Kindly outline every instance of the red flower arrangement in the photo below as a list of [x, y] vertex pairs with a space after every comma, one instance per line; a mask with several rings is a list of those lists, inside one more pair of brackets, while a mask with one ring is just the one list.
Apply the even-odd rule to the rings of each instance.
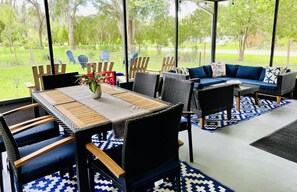
[[88, 85], [90, 90], [91, 90], [94, 94], [96, 90], [99, 85], [105, 81], [106, 76], [102, 76], [102, 75], [98, 73], [93, 72], [91, 73], [80, 75], [77, 76], [80, 77], [76, 80], [80, 82], [80, 84], [87, 85]]

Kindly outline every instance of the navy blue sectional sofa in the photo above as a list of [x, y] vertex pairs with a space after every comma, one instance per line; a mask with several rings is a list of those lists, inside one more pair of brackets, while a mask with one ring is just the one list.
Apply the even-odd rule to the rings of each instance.
[[289, 93], [293, 94], [295, 88], [296, 76], [297, 72], [289, 71], [288, 69], [286, 73], [278, 75], [277, 80], [277, 84], [273, 84], [264, 82], [263, 81], [265, 77], [266, 68], [261, 67], [249, 66], [245, 66], [230, 64], [226, 64], [226, 76], [220, 77], [212, 77], [212, 70], [210, 65], [203, 66], [194, 68], [188, 68], [189, 72], [189, 75], [179, 74], [175, 73], [175, 71], [163, 72], [163, 76], [169, 76], [174, 78], [185, 79], [194, 79], [195, 83], [194, 87], [197, 89], [200, 89], [211, 85], [225, 82], [231, 80], [238, 80], [243, 83], [248, 84], [259, 85], [260, 89], [259, 93], [261, 93], [276, 96], [277, 98], [277, 102], [280, 103], [281, 97], [285, 94]]

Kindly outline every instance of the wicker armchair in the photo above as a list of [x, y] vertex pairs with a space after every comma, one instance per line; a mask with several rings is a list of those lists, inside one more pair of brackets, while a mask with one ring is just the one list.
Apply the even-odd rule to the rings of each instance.
[[89, 155], [89, 167], [90, 185], [91, 189], [94, 189], [94, 170], [98, 171], [105, 177], [112, 180], [114, 185], [123, 191], [145, 191], [149, 188], [154, 187], [154, 182], [167, 177], [174, 178], [176, 179], [176, 191], [180, 191], [180, 167], [178, 151], [179, 146], [178, 139], [178, 130], [183, 104], [178, 104], [162, 111], [152, 114], [130, 120], [126, 122], [124, 138], [124, 144], [107, 150], [102, 151], [92, 143], [87, 143], [86, 148], [99, 160], [93, 160], [92, 155]]

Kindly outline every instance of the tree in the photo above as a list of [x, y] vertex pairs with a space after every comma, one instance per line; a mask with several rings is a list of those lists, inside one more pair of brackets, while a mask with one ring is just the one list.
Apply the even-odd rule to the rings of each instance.
[[[152, 1], [134, 0], [127, 0], [127, 24], [128, 38], [128, 42], [129, 52], [131, 53], [135, 51], [135, 39], [134, 34], [136, 26], [137, 21], [141, 21], [143, 23], [148, 20], [153, 16], [164, 15], [168, 14], [169, 0], [156, 0]], [[124, 42], [123, 17], [122, 0], [94, 0], [94, 3], [100, 11], [113, 17], [117, 19], [118, 23], [118, 28], [122, 37], [122, 42]]]
[[45, 16], [45, 15], [41, 9], [39, 4], [38, 0], [26, 0], [26, 2], [30, 3], [33, 7], [34, 8], [35, 16], [37, 17], [38, 23], [37, 27], [38, 29], [39, 44], [39, 48], [42, 49], [43, 49], [42, 36], [44, 26]]
[[266, 5], [271, 5], [273, 2], [266, 0], [236, 0], [234, 5], [230, 4], [225, 8], [222, 6], [219, 13], [220, 17], [220, 25], [225, 35], [233, 37], [238, 40], [239, 46], [238, 44], [239, 54], [239, 61], [244, 60], [244, 52], [246, 47], [246, 43], [248, 38], [251, 34], [256, 34], [257, 31], [261, 31], [258, 29], [263, 29], [263, 25], [269, 22], [269, 18], [267, 14], [273, 11], [270, 9], [264, 9], [271, 7]]
[[52, 2], [54, 6], [54, 14], [57, 15], [61, 16], [62, 14], [65, 19], [68, 27], [68, 36], [70, 49], [75, 49], [75, 39], [74, 35], [76, 18], [76, 14], [78, 10], [79, 6], [84, 5], [87, 3], [87, 0], [55, 0], [57, 1], [52, 1]]

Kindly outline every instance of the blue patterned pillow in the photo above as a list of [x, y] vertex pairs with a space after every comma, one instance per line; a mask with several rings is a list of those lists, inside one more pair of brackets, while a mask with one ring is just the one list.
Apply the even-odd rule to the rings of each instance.
[[264, 82], [273, 84], [277, 84], [277, 78], [279, 74], [287, 73], [286, 72], [287, 68], [285, 67], [266, 67], [265, 77], [263, 81]]

